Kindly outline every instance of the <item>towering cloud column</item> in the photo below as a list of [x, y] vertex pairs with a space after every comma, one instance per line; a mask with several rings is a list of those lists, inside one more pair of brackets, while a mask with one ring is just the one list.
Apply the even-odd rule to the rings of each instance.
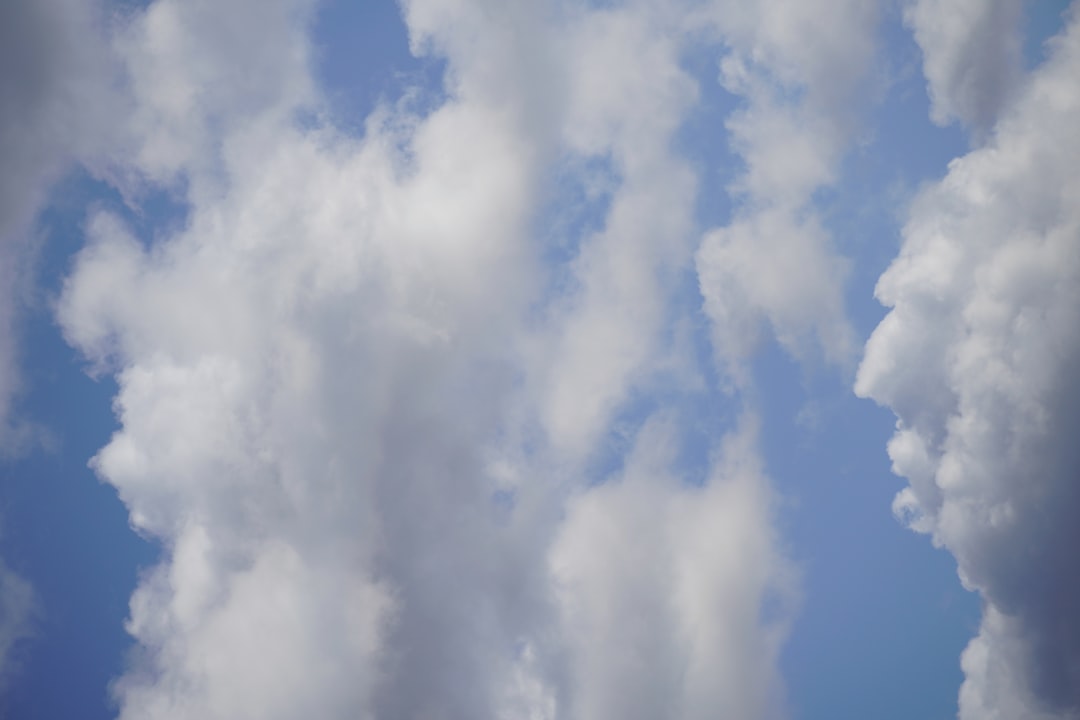
[[[944, 179], [924, 189], [912, 207], [900, 255], [880, 279], [876, 296], [891, 309], [868, 342], [856, 386], [857, 392], [892, 408], [898, 416], [897, 430], [888, 447], [895, 471], [911, 483], [895, 500], [896, 513], [956, 556], [963, 583], [981, 593], [986, 603], [981, 629], [962, 657], [966, 679], [959, 698], [962, 719], [1073, 718], [1080, 716], [1080, 614], [1080, 450], [1075, 437], [1080, 424], [1080, 122], [1080, 18], [1072, 11], [1067, 28], [1050, 43], [1050, 59], [1022, 82], [983, 146], [952, 162]], [[981, 117], [982, 84], [963, 84], [964, 92], [951, 101], [934, 96], [938, 110]], [[927, 48], [930, 85], [946, 93], [944, 59], [933, 59], [940, 48]], [[963, 76], [987, 79], [982, 69], [968, 67]]]

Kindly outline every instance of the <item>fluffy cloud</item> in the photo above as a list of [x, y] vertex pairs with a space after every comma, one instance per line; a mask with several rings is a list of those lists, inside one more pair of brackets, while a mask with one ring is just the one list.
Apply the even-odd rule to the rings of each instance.
[[[197, 0], [189, 3], [153, 2], [143, 10], [132, 10], [111, 37], [114, 53], [123, 63], [125, 85], [130, 94], [124, 105], [130, 109], [123, 121], [125, 148], [112, 157], [124, 163], [117, 170], [123, 183], [137, 192], [137, 182], [124, 176], [134, 168], [140, 176], [171, 187], [185, 181], [197, 183], [189, 191], [197, 201], [201, 193], [220, 191], [213, 181], [220, 181], [228, 158], [221, 155], [220, 141], [246, 125], [280, 121], [314, 100], [308, 65], [306, 28], [313, 14], [314, 0], [231, 1], [225, 3]], [[258, 32], [251, 32], [252, 17], [258, 17]]]
[[931, 118], [941, 126], [957, 119], [981, 135], [992, 128], [1000, 111], [1011, 99], [1022, 78], [1022, 30], [1023, 0], [915, 0], [905, 8], [905, 18], [923, 52], [924, 68], [931, 105]]
[[985, 146], [951, 163], [946, 178], [924, 190], [912, 209], [900, 255], [879, 281], [876, 294], [891, 310], [869, 340], [855, 390], [892, 408], [900, 419], [889, 449], [895, 470], [911, 483], [896, 499], [895, 511], [955, 555], [964, 584], [980, 591], [987, 603], [981, 629], [962, 657], [966, 678], [960, 697], [962, 718], [1074, 718], [1080, 716], [1080, 629], [1075, 610], [1080, 603], [1077, 562], [1080, 458], [1072, 435], [1080, 420], [1080, 383], [1075, 369], [1080, 353], [1080, 189], [1080, 138], [1075, 120], [1080, 109], [1080, 26], [1075, 15], [1065, 31], [1052, 42], [1052, 57], [1026, 81]]
[[437, 709], [450, 717], [489, 716], [500, 663], [513, 649], [512, 602], [537, 562], [512, 562], [515, 529], [502, 527], [481, 450], [493, 427], [499, 392], [510, 382], [502, 342], [512, 337], [505, 322], [514, 310], [526, 160], [502, 108], [454, 102], [437, 111], [409, 136], [410, 161], [398, 153], [393, 129], [371, 128], [372, 138], [361, 144], [328, 131], [303, 134], [282, 122], [224, 137], [228, 192], [221, 202], [194, 205], [188, 231], [147, 252], [112, 216], [98, 216], [61, 311], [69, 337], [98, 362], [120, 369], [117, 404], [123, 429], [94, 461], [99, 472], [118, 488], [137, 528], [163, 540], [171, 558], [135, 594], [129, 629], [146, 650], [147, 659], [117, 685], [124, 717], [172, 717], [421, 716]]
[[733, 189], [737, 204], [730, 224], [707, 232], [696, 259], [705, 308], [714, 323], [714, 342], [721, 358], [735, 371], [756, 345], [765, 324], [790, 352], [803, 356], [815, 343], [830, 362], [849, 361], [854, 343], [843, 305], [843, 288], [847, 265], [835, 250], [814, 209], [813, 193], [834, 180], [839, 162], [857, 122], [859, 91], [864, 88], [874, 61], [872, 40], [877, 22], [876, 5], [862, 2], [818, 3], [777, 1], [755, 4], [714, 2], [711, 20], [731, 51], [721, 61], [720, 81], [727, 90], [745, 101], [726, 123], [734, 150], [745, 160], [745, 172]]
[[570, 500], [566, 522], [551, 555], [560, 609], [566, 628], [572, 684], [569, 718], [641, 718], [672, 717], [700, 719], [718, 717], [783, 718], [783, 692], [777, 674], [777, 657], [793, 595], [792, 579], [777, 551], [770, 527], [770, 492], [756, 457], [752, 427], [729, 437], [703, 487], [689, 487], [671, 470], [677, 443], [671, 419], [658, 417], [643, 428], [620, 476]]
[[[407, 102], [375, 111], [358, 139], [319, 122], [302, 3], [158, 2], [130, 16], [114, 37], [134, 97], [117, 177], [130, 194], [148, 180], [184, 191], [191, 211], [182, 231], [147, 245], [110, 212], [96, 212], [58, 309], [65, 336], [100, 370], [117, 374], [119, 430], [92, 464], [118, 490], [136, 529], [163, 542], [166, 559], [137, 587], [128, 626], [140, 649], [134, 665], [114, 686], [123, 718], [482, 717], [647, 717], [660, 707], [692, 719], [724, 708], [742, 717], [772, 717], [782, 709], [775, 661], [787, 617], [791, 578], [770, 530], [771, 490], [756, 461], [754, 432], [742, 430], [717, 449], [703, 485], [694, 485], [676, 471], [678, 413], [658, 416], [633, 432], [635, 449], [615, 478], [590, 471], [627, 405], [677, 368], [668, 329], [679, 314], [673, 296], [693, 262], [696, 179], [670, 146], [697, 89], [678, 64], [689, 16], [678, 4], [636, 2], [605, 8], [558, 4], [415, 0], [402, 4], [414, 50], [446, 57], [445, 101], [428, 114], [412, 113]], [[570, 259], [551, 261], [545, 242], [552, 178], [586, 186], [598, 165], [605, 194], [600, 228], [569, 237]], [[629, 709], [617, 693], [636, 687], [643, 702]]]

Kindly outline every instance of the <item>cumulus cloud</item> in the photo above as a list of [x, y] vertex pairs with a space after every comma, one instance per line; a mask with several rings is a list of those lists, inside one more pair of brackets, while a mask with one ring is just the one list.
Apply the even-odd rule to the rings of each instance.
[[683, 115], [697, 96], [695, 84], [679, 66], [680, 13], [647, 5], [640, 8], [598, 12], [571, 20], [568, 50], [573, 74], [563, 126], [565, 141], [574, 153], [609, 160], [616, 190], [609, 196], [604, 228], [582, 239], [580, 249], [568, 271], [567, 291], [548, 310], [548, 320], [535, 343], [540, 352], [532, 355], [541, 406], [541, 422], [556, 452], [578, 459], [595, 443], [633, 387], [644, 387], [662, 359], [660, 348], [673, 311], [668, 305], [680, 274], [690, 266], [696, 180], [685, 161], [671, 153], [670, 144]]
[[[94, 469], [118, 491], [137, 530], [162, 542], [166, 559], [138, 584], [127, 625], [140, 651], [114, 689], [123, 718], [544, 717], [703, 717], [723, 708], [744, 717], [773, 717], [783, 709], [775, 661], [789, 611], [790, 574], [771, 531], [771, 489], [756, 460], [755, 433], [746, 428], [717, 446], [704, 483], [691, 483], [676, 469], [678, 413], [661, 414], [630, 433], [635, 450], [613, 478], [590, 471], [627, 404], [679, 367], [670, 344], [677, 286], [693, 266], [696, 179], [671, 142], [698, 92], [679, 62], [690, 12], [679, 4], [632, 2], [613, 6], [424, 0], [402, 3], [413, 50], [446, 58], [445, 100], [429, 113], [413, 113], [407, 101], [372, 113], [360, 138], [343, 134], [321, 121], [305, 26], [312, 9], [301, 2], [157, 2], [127, 18], [114, 35], [133, 104], [114, 177], [131, 193], [152, 182], [183, 192], [191, 210], [182, 230], [147, 243], [112, 212], [95, 211], [57, 312], [66, 337], [99, 371], [116, 373], [119, 430], [93, 460]], [[570, 237], [571, 257], [551, 262], [544, 246], [551, 178], [582, 184], [597, 165], [608, 189], [599, 227]], [[636, 687], [643, 704], [629, 708], [618, 692]]]
[[792, 2], [778, 0], [754, 4], [714, 2], [709, 21], [730, 48], [720, 63], [720, 83], [744, 103], [726, 122], [732, 147], [745, 163], [745, 171], [732, 188], [736, 205], [730, 224], [707, 232], [696, 259], [705, 309], [714, 323], [714, 342], [721, 359], [739, 376], [738, 366], [753, 350], [766, 326], [790, 352], [803, 357], [816, 345], [827, 360], [842, 364], [850, 359], [854, 341], [842, 302], [847, 263], [838, 255], [814, 208], [813, 193], [835, 181], [838, 164], [857, 125], [860, 91], [866, 87], [873, 64], [877, 9], [872, 2]]
[[568, 716], [582, 718], [783, 718], [784, 700], [776, 663], [794, 593], [790, 574], [771, 534], [771, 495], [757, 459], [752, 425], [726, 439], [704, 486], [688, 486], [671, 470], [677, 446], [675, 428], [669, 418], [657, 417], [641, 430], [621, 475], [570, 500], [566, 522], [551, 555], [559, 607], [565, 623], [573, 684]]
[[118, 488], [136, 527], [164, 541], [170, 560], [138, 588], [128, 628], [146, 651], [146, 659], [116, 685], [124, 717], [291, 717], [420, 716], [437, 711], [448, 717], [488, 716], [501, 662], [514, 648], [511, 598], [527, 586], [535, 562], [511, 563], [515, 529], [501, 527], [480, 450], [492, 427], [500, 389], [510, 382], [505, 362], [506, 319], [513, 311], [528, 159], [513, 130], [514, 113], [481, 102], [447, 104], [408, 135], [409, 158], [398, 152], [397, 128], [372, 125], [363, 144], [330, 131], [303, 133], [284, 120], [264, 119], [222, 137], [227, 194], [218, 202], [194, 204], [187, 232], [147, 252], [114, 216], [97, 216], [60, 313], [69, 337], [97, 362], [120, 369], [117, 404], [123, 429], [94, 461], [99, 473]]
[[1080, 716], [1080, 629], [1075, 610], [1080, 603], [1077, 514], [1080, 509], [1080, 457], [1072, 434], [1080, 424], [1080, 383], [1075, 369], [1080, 353], [1080, 187], [1080, 137], [1075, 120], [1080, 108], [1080, 25], [1074, 12], [1066, 30], [1051, 42], [1052, 57], [1026, 80], [985, 146], [952, 162], [944, 179], [926, 188], [912, 207], [900, 255], [880, 279], [876, 296], [891, 309], [868, 342], [855, 391], [892, 408], [898, 416], [897, 430], [888, 447], [895, 471], [911, 483], [896, 497], [895, 512], [955, 555], [963, 583], [981, 593], [987, 605], [980, 630], [962, 657], [966, 678], [960, 696], [961, 718], [1074, 718]]
[[923, 53], [923, 64], [931, 106], [931, 119], [941, 126], [957, 120], [982, 136], [992, 128], [1001, 110], [1009, 103], [1022, 78], [1022, 36], [1024, 0], [916, 0], [905, 7], [905, 19]]
[[[138, 189], [125, 174], [136, 171], [140, 177], [171, 187], [183, 182], [195, 182], [197, 187], [187, 189], [197, 199], [202, 192], [216, 192], [229, 159], [221, 153], [221, 139], [239, 131], [242, 126], [282, 121], [281, 114], [296, 113], [314, 100], [308, 64], [309, 49], [304, 30], [312, 18], [314, 2], [310, 0], [274, 0], [270, 2], [235, 0], [225, 3], [197, 0], [189, 3], [155, 2], [120, 19], [112, 38], [113, 51], [123, 64], [123, 78], [130, 95], [124, 105], [130, 109], [123, 121], [125, 146], [112, 157], [120, 162], [120, 179], [132, 192]], [[258, 33], [251, 32], [252, 17], [258, 17]]]

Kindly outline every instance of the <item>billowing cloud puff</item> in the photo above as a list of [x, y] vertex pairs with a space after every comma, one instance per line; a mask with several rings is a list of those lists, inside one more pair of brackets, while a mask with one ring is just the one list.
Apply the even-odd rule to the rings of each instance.
[[[197, 200], [200, 193], [214, 191], [229, 157], [221, 155], [221, 138], [240, 131], [241, 126], [279, 122], [315, 99], [308, 66], [309, 49], [305, 31], [313, 16], [314, 0], [229, 1], [196, 0], [188, 3], [152, 2], [143, 10], [131, 10], [112, 35], [113, 53], [123, 62], [123, 79], [131, 96], [124, 104], [130, 108], [123, 119], [126, 146], [112, 157], [121, 161], [118, 173], [133, 172], [167, 186], [186, 181], [197, 183], [190, 191]], [[250, 25], [257, 16], [258, 33]]]
[[501, 526], [493, 481], [484, 466], [483, 444], [496, 430], [497, 401], [511, 380], [507, 364], [520, 270], [523, 194], [529, 164], [513, 131], [514, 115], [483, 104], [452, 103], [408, 135], [409, 159], [397, 151], [396, 129], [373, 126], [365, 143], [323, 132], [301, 133], [283, 121], [224, 137], [228, 192], [220, 202], [195, 205], [185, 233], [147, 251], [109, 214], [91, 221], [89, 244], [67, 289], [61, 316], [70, 339], [98, 362], [119, 369], [121, 431], [94, 461], [99, 473], [118, 488], [136, 527], [165, 541], [170, 560], [142, 584], [133, 600], [129, 629], [147, 651], [147, 659], [117, 685], [124, 717], [282, 717], [417, 716], [435, 707], [455, 718], [487, 715], [516, 640], [512, 599], [538, 563], [515, 557], [515, 528]]
[[1076, 718], [1080, 712], [1080, 562], [1076, 553], [1080, 536], [1075, 517], [1080, 508], [1080, 456], [1073, 436], [1080, 422], [1080, 235], [1080, 134], [1076, 120], [1080, 110], [1080, 24], [1074, 15], [1066, 30], [1052, 42], [1050, 59], [1027, 80], [983, 147], [951, 163], [945, 179], [925, 189], [912, 207], [900, 255], [879, 281], [877, 295], [891, 310], [869, 340], [855, 390], [892, 408], [900, 419], [889, 449], [895, 471], [910, 481], [894, 503], [897, 513], [955, 555], [963, 582], [983, 595], [987, 606], [979, 634], [962, 656], [966, 679], [961, 694], [961, 718]]
[[[678, 62], [692, 13], [680, 4], [636, 2], [601, 8], [572, 3], [413, 1], [402, 4], [414, 50], [446, 57], [445, 101], [424, 115], [407, 104], [376, 110], [357, 139], [320, 122], [301, 3], [189, 3], [161, 0], [129, 17], [114, 39], [134, 98], [120, 176], [131, 193], [147, 180], [180, 189], [191, 208], [182, 230], [148, 244], [111, 212], [96, 212], [57, 311], [66, 337], [101, 371], [116, 373], [119, 430], [92, 464], [117, 490], [137, 530], [162, 542], [165, 560], [139, 583], [127, 625], [140, 650], [115, 690], [123, 718], [548, 718], [707, 717], [721, 709], [740, 717], [774, 717], [783, 710], [775, 663], [790, 607], [791, 579], [771, 530], [772, 491], [757, 462], [753, 421], [715, 448], [701, 482], [678, 471], [677, 410], [665, 407], [628, 431], [634, 448], [618, 471], [597, 473], [595, 462], [629, 404], [695, 359], [670, 343], [677, 283], [693, 268], [696, 179], [671, 142], [697, 90]], [[596, 173], [605, 189], [599, 227], [566, 237], [567, 259], [550, 259], [551, 178], [588, 186]], [[816, 329], [817, 319], [799, 316], [791, 324]]]

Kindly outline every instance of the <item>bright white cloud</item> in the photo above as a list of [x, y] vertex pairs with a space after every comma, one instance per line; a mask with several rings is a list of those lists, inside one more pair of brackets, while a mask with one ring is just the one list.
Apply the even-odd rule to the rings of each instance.
[[[638, 433], [624, 472], [605, 483], [585, 472], [628, 401], [692, 361], [670, 345], [676, 285], [693, 264], [695, 177], [670, 147], [697, 88], [678, 65], [689, 17], [678, 4], [640, 2], [596, 10], [585, 5], [417, 0], [403, 4], [414, 49], [447, 57], [446, 102], [424, 117], [398, 106], [379, 109], [358, 140], [318, 123], [302, 6], [296, 3], [187, 3], [159, 0], [119, 29], [116, 43], [131, 80], [130, 150], [116, 174], [133, 194], [142, 178], [186, 188], [192, 212], [183, 231], [147, 247], [112, 213], [96, 212], [58, 310], [66, 337], [100, 369], [117, 373], [120, 429], [93, 462], [100, 476], [116, 487], [138, 529], [164, 542], [166, 559], [138, 585], [129, 624], [141, 657], [116, 686], [122, 718], [491, 717], [645, 718], [658, 708], [692, 719], [725, 709], [741, 717], [773, 717], [783, 708], [775, 661], [787, 617], [790, 577], [771, 533], [771, 490], [757, 463], [754, 432], [742, 431], [720, 448], [704, 486], [690, 486], [675, 469], [677, 415], [654, 418]], [[573, 238], [573, 258], [555, 268], [541, 264], [550, 178], [584, 183], [590, 163], [602, 165], [608, 205], [599, 229]], [[636, 687], [643, 704], [628, 709], [616, 692]]]
[[[671, 469], [677, 447], [675, 428], [666, 418], [656, 418], [643, 428], [620, 476], [570, 500], [565, 524], [552, 554], [556, 593], [566, 632], [571, 674], [568, 717], [645, 719], [659, 717], [701, 719], [719, 717], [773, 718], [784, 717], [784, 693], [777, 674], [777, 657], [793, 597], [792, 582], [772, 536], [769, 485], [757, 463], [754, 433], [750, 428], [728, 438], [704, 487], [688, 487]], [[766, 604], [774, 609], [772, 616], [763, 615]]]
[[501, 529], [480, 452], [493, 427], [500, 389], [506, 385], [506, 316], [514, 309], [524, 176], [530, 166], [511, 130], [514, 116], [490, 105], [455, 103], [444, 106], [407, 136], [411, 159], [399, 154], [394, 129], [373, 125], [364, 144], [325, 131], [303, 134], [284, 122], [224, 137], [229, 193], [216, 203], [195, 204], [188, 231], [147, 253], [110, 215], [97, 217], [60, 313], [70, 338], [97, 361], [121, 368], [118, 404], [123, 429], [94, 461], [99, 472], [117, 487], [137, 526], [164, 541], [171, 557], [133, 600], [130, 629], [149, 657], [118, 685], [124, 718], [182, 717], [417, 716], [438, 708], [456, 717], [485, 716], [499, 677], [498, 660], [512, 651], [506, 598], [536, 563], [512, 563], [513, 528]]
[[1080, 583], [1075, 550], [1080, 544], [1075, 515], [1080, 506], [1080, 459], [1073, 435], [1080, 422], [1080, 387], [1075, 367], [1080, 354], [1080, 134], [1076, 120], [1080, 109], [1080, 24], [1074, 15], [1066, 31], [1052, 42], [1052, 57], [1017, 90], [1015, 105], [1004, 111], [986, 146], [952, 162], [945, 179], [924, 189], [911, 210], [900, 255], [878, 282], [877, 297], [891, 309], [868, 343], [855, 391], [892, 408], [900, 419], [889, 449], [895, 471], [911, 482], [896, 498], [895, 511], [955, 555], [964, 584], [980, 591], [987, 604], [980, 633], [962, 656], [966, 679], [959, 699], [963, 719], [1074, 718], [1080, 713]]

